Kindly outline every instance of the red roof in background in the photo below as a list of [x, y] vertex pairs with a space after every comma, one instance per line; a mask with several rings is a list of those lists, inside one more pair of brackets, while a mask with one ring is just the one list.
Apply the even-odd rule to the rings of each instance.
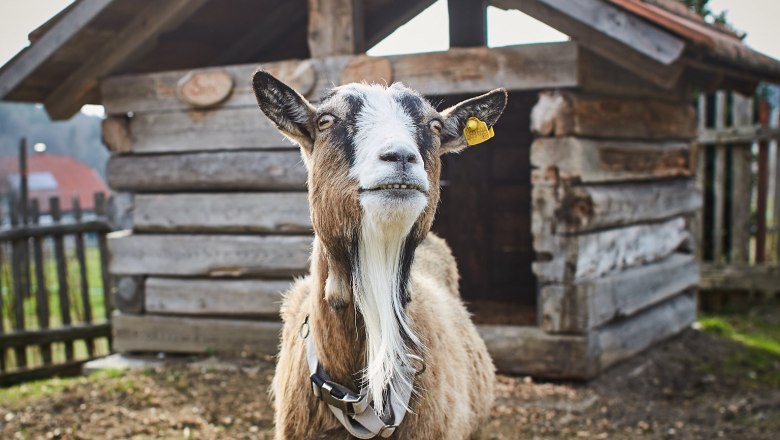
[[[77, 194], [83, 210], [94, 210], [94, 193], [102, 192], [108, 195], [110, 191], [98, 172], [85, 164], [69, 156], [34, 153], [28, 157], [28, 173], [30, 186], [29, 195], [30, 199], [38, 199], [40, 206], [41, 212], [49, 212], [48, 198], [52, 196], [59, 196], [61, 209], [66, 212], [72, 210], [72, 197]], [[7, 192], [12, 189], [11, 182], [18, 173], [18, 158], [14, 156], [0, 156], [0, 191]], [[43, 177], [44, 183], [51, 183], [52, 178], [57, 183], [53, 186], [45, 185], [41, 188], [35, 188], [33, 177]]]

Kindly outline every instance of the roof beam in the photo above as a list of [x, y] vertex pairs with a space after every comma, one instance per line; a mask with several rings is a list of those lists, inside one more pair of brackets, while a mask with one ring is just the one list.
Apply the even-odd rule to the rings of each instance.
[[309, 13], [308, 30], [308, 41], [311, 57], [316, 58], [339, 55], [347, 55], [365, 52], [365, 18], [363, 0], [308, 0]]
[[488, 0], [448, 0], [449, 32], [450, 47], [468, 47], [487, 46], [487, 10]]
[[160, 34], [173, 27], [188, 17], [208, 0], [156, 0], [149, 3], [112, 39], [68, 77], [48, 96], [44, 103], [51, 118], [56, 120], [69, 118], [80, 109], [85, 102], [88, 94], [97, 87], [100, 79], [118, 68], [132, 56], [137, 55], [150, 46]]
[[116, 0], [95, 0], [78, 2], [71, 11], [62, 18], [34, 44], [27, 48], [26, 52], [12, 63], [8, 69], [0, 73], [0, 99], [4, 98], [28, 76], [44, 63], [61, 47], [111, 4]]
[[492, 4], [505, 9], [517, 9], [549, 25], [566, 34], [583, 46], [638, 76], [666, 89], [670, 88], [677, 83], [683, 70], [681, 58], [685, 48], [685, 42], [673, 35], [603, 0], [491, 0]]

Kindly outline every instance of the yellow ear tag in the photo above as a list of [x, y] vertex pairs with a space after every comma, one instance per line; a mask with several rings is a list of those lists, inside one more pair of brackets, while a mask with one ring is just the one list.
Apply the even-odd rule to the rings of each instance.
[[468, 145], [470, 146], [482, 143], [494, 137], [494, 132], [492, 127], [488, 128], [486, 122], [482, 121], [476, 117], [470, 117], [467, 121], [464, 131], [464, 136]]

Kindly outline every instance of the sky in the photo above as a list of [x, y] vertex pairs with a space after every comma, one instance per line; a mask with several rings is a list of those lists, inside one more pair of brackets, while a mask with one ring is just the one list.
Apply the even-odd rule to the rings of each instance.
[[[746, 43], [754, 48], [780, 60], [780, 21], [780, 0], [710, 0], [710, 6], [715, 12], [728, 11], [728, 17], [737, 29], [747, 32]], [[370, 55], [384, 55], [447, 50], [448, 46], [448, 26], [446, 0], [439, 0], [430, 7], [369, 51]], [[29, 43], [27, 36], [34, 29], [73, 1], [71, 0], [0, 0], [0, 65], [4, 64]], [[561, 41], [568, 39], [565, 35], [517, 11], [504, 11], [491, 7], [488, 11], [488, 43], [490, 47], [538, 42]]]

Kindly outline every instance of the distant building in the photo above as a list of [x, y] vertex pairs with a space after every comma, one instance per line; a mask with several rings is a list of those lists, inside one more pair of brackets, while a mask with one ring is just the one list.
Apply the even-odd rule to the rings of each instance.
[[[62, 211], [67, 212], [72, 210], [72, 198], [74, 194], [78, 195], [83, 211], [94, 211], [94, 193], [102, 192], [108, 195], [110, 191], [98, 172], [85, 164], [69, 156], [40, 153], [34, 153], [28, 157], [28, 188], [30, 200], [37, 199], [42, 213], [47, 213], [49, 209], [49, 198], [53, 196], [59, 196]], [[14, 156], [0, 156], [0, 194], [19, 193], [20, 179], [18, 157]]]

